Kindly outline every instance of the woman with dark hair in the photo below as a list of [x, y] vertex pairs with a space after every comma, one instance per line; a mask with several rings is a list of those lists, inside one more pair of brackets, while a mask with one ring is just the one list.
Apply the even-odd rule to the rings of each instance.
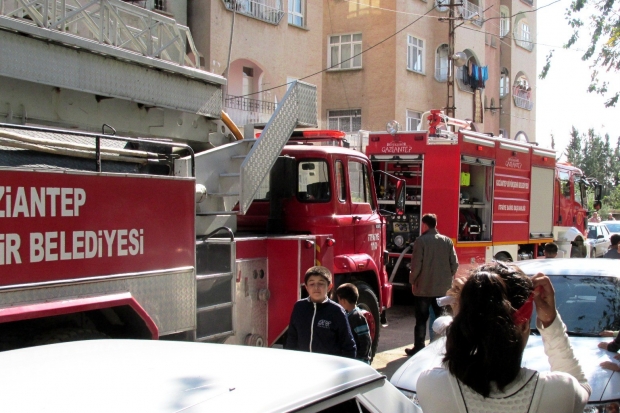
[[[459, 298], [459, 309], [447, 333], [446, 350], [443, 367], [425, 371], [420, 377], [417, 384], [417, 394], [424, 413], [441, 412], [527, 412], [553, 413], [582, 412], [588, 400], [591, 390], [570, 345], [565, 327], [555, 307], [554, 290], [549, 278], [540, 273], [530, 279], [517, 266], [495, 261], [477, 268], [463, 286]], [[541, 334], [552, 372], [539, 372], [521, 367], [522, 356], [530, 331], [530, 320], [535, 303], [537, 312], [537, 327]]]

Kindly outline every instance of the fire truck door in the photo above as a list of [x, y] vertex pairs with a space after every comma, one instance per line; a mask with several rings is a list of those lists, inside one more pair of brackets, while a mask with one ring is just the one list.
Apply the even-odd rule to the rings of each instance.
[[369, 168], [367, 164], [356, 160], [349, 160], [348, 165], [349, 184], [351, 204], [351, 211], [355, 233], [355, 253], [366, 253], [372, 257], [375, 262], [381, 262], [381, 249], [382, 245], [381, 238], [382, 225], [373, 196], [372, 196], [369, 172]]

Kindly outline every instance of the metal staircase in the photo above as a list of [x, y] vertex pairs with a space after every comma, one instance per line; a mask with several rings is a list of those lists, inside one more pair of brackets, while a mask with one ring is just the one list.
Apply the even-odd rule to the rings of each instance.
[[[242, 140], [196, 154], [195, 159], [196, 183], [206, 188], [205, 196], [197, 200], [196, 209], [196, 235], [199, 237], [223, 226], [236, 230], [235, 214], [246, 214], [260, 187], [287, 141], [296, 127], [317, 127], [316, 86], [301, 82], [295, 82], [289, 89], [262, 133], [260, 139]], [[190, 157], [175, 161], [175, 174], [179, 176], [190, 176]]]

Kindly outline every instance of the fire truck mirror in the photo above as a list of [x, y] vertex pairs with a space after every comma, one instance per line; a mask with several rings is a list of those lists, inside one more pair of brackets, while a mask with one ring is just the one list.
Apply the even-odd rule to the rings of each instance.
[[395, 208], [397, 215], [403, 215], [405, 210], [406, 190], [406, 184], [404, 180], [398, 180], [396, 184], [395, 201]]
[[[596, 184], [594, 190], [595, 188], [595, 199], [596, 201], [600, 201], [602, 197], [602, 185], [598, 184]], [[599, 202], [598, 204], [600, 210], [601, 203]]]

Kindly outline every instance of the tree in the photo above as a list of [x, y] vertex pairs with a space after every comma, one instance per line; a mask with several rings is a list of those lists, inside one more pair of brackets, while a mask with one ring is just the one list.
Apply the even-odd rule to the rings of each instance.
[[583, 158], [581, 136], [577, 130], [573, 125], [570, 135], [571, 139], [567, 148], [566, 153], [567, 161], [571, 164], [577, 167], [581, 167]]
[[592, 70], [591, 81], [588, 91], [597, 93], [608, 98], [604, 107], [614, 107], [620, 97], [620, 90], [609, 91], [609, 82], [599, 80], [599, 68], [608, 71], [620, 71], [620, 1], [612, 0], [601, 1], [591, 0], [573, 0], [566, 13], [566, 17], [570, 25], [574, 30], [573, 34], [564, 47], [569, 48], [574, 45], [579, 38], [579, 32], [583, 33], [584, 15], [587, 20], [590, 31], [590, 45], [581, 58], [585, 61], [590, 61]]

